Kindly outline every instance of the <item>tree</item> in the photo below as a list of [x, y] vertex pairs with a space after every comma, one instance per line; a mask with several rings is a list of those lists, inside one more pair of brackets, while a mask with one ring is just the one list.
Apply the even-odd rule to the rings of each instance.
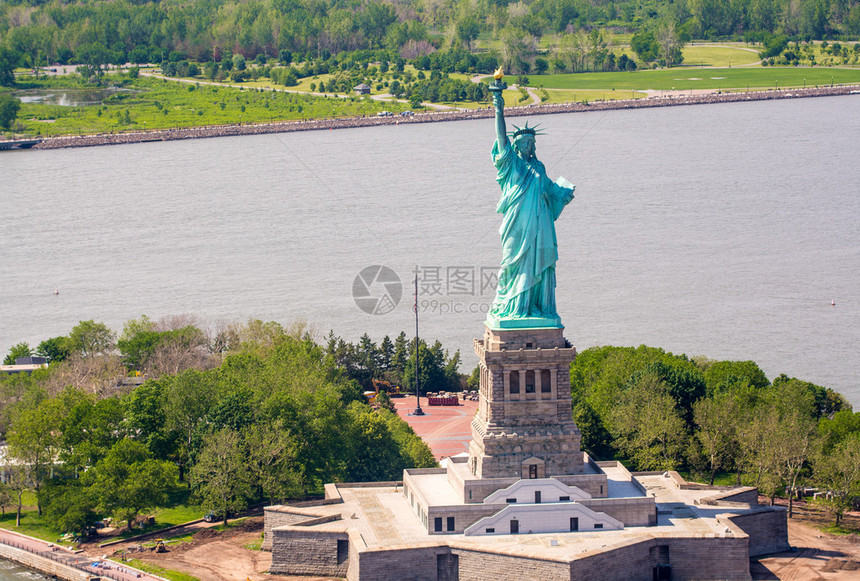
[[[13, 500], [13, 495], [12, 490], [8, 482], [0, 482], [0, 514], [5, 515], [5, 508], [11, 505]], [[8, 471], [8, 467], [3, 467], [6, 468]]]
[[860, 412], [853, 412], [847, 409], [838, 411], [830, 418], [822, 418], [819, 423], [818, 429], [821, 440], [822, 450], [825, 454], [830, 452], [835, 446], [856, 434], [860, 434]]
[[631, 42], [631, 48], [643, 62], [649, 63], [656, 60], [660, 50], [660, 47], [656, 39], [653, 31], [647, 30], [642, 30], [633, 35]]
[[213, 407], [218, 395], [213, 387], [215, 382], [209, 381], [209, 377], [202, 372], [190, 369], [166, 381], [164, 389], [164, 398], [165, 418], [168, 429], [177, 431], [181, 436], [181, 446], [178, 451], [179, 475], [181, 480], [190, 461], [194, 437], [199, 425]]
[[69, 336], [73, 350], [79, 352], [85, 357], [91, 357], [96, 355], [109, 353], [114, 347], [115, 334], [103, 323], [96, 323], [94, 320], [80, 321], [72, 330]]
[[43, 340], [36, 348], [36, 354], [47, 358], [51, 362], [60, 362], [66, 360], [71, 353], [72, 349], [71, 343], [68, 337], [63, 336], [59, 336]]
[[[32, 356], [32, 350], [26, 342], [22, 342], [13, 346], [3, 361], [3, 365], [14, 365], [17, 359]], [[2, 101], [2, 94], [0, 94], [0, 101]], [[2, 103], [0, 103], [0, 107], [2, 107]]]
[[764, 373], [754, 361], [701, 361], [697, 360], [697, 364], [703, 369], [703, 374], [707, 389], [707, 393], [711, 397], [724, 392], [729, 391], [741, 386], [746, 385], [759, 389], [767, 387], [770, 383]]
[[218, 73], [220, 67], [218, 63], [214, 61], [210, 61], [204, 64], [204, 76], [210, 80], [210, 81], [214, 81]]
[[56, 411], [54, 419], [56, 443], [58, 458], [65, 468], [80, 472], [97, 463], [126, 431], [123, 421], [124, 411], [122, 403], [117, 397], [99, 398], [78, 388], [68, 387], [51, 400], [52, 406]]
[[405, 465], [399, 449], [384, 419], [361, 404], [353, 403], [349, 409], [352, 421], [350, 440], [351, 453], [348, 460], [347, 477], [351, 482], [359, 482], [381, 480], [393, 480], [399, 478]]
[[585, 401], [581, 401], [573, 407], [573, 418], [582, 435], [581, 447], [593, 457], [598, 458], [611, 458], [613, 454], [612, 438], [601, 419], [591, 407]]
[[247, 452], [237, 431], [225, 429], [207, 435], [195, 465], [191, 469], [190, 478], [195, 494], [201, 501], [204, 508], [221, 516], [226, 527], [229, 512], [241, 510], [247, 506], [247, 500], [250, 493], [250, 485], [249, 472], [246, 465]]
[[535, 38], [522, 30], [512, 26], [508, 26], [501, 31], [500, 38], [502, 45], [502, 55], [507, 68], [510, 73], [529, 73], [530, 61], [536, 52], [537, 42]]
[[148, 381], [131, 392], [124, 400], [125, 412], [125, 422], [131, 438], [143, 443], [155, 458], [163, 460], [177, 458], [181, 437], [178, 432], [168, 428], [164, 399], [166, 390], [165, 381]]
[[83, 64], [78, 68], [80, 72], [85, 79], [91, 79], [100, 84], [104, 73], [103, 67], [109, 64], [112, 56], [102, 43], [96, 42], [79, 47], [77, 51], [77, 59]]
[[10, 129], [17, 116], [21, 104], [19, 100], [8, 93], [4, 92], [0, 92], [0, 128], [6, 129]]
[[167, 502], [167, 492], [171, 489], [176, 478], [176, 467], [171, 463], [153, 459], [145, 446], [129, 439], [123, 439], [116, 443], [102, 460], [84, 474], [83, 483], [88, 486], [100, 510], [115, 516], [121, 521], [126, 521], [129, 531], [140, 512], [163, 505]]
[[680, 64], [683, 60], [682, 48], [684, 44], [681, 40], [675, 22], [670, 19], [664, 19], [657, 27], [655, 38], [660, 48], [660, 55], [668, 67]]
[[468, 378], [466, 384], [467, 389], [471, 391], [475, 391], [479, 389], [480, 385], [480, 379], [481, 371], [480, 364], [473, 369]]
[[246, 428], [243, 434], [248, 453], [246, 465], [261, 493], [272, 504], [301, 496], [305, 489], [303, 467], [297, 460], [297, 452], [298, 446], [293, 435], [281, 421], [274, 423], [257, 423]]
[[4, 47], [0, 47], [0, 86], [11, 86], [15, 84], [14, 70], [20, 59], [20, 54], [16, 51]]
[[695, 434], [701, 445], [708, 462], [710, 470], [710, 484], [713, 485], [717, 470], [723, 466], [729, 454], [730, 448], [734, 442], [734, 424], [733, 419], [740, 413], [735, 404], [735, 400], [729, 397], [724, 397], [719, 399], [702, 399], [696, 402], [693, 408], [694, 418], [697, 428]]
[[819, 455], [815, 463], [815, 479], [820, 487], [826, 489], [826, 493], [820, 500], [827, 510], [834, 515], [836, 525], [839, 525], [845, 512], [851, 509], [854, 499], [860, 495], [860, 433], [856, 433], [840, 443], [828, 453]]
[[677, 468], [687, 436], [686, 427], [676, 408], [675, 399], [669, 394], [669, 387], [655, 375], [649, 374], [642, 377], [624, 393], [623, 398], [614, 409], [610, 416], [610, 426], [618, 447], [627, 457], [632, 459], [639, 470], [669, 470]]
[[473, 51], [473, 43], [480, 33], [480, 26], [478, 21], [474, 14], [469, 14], [456, 21], [455, 28], [456, 37], [462, 42], [469, 51]]
[[21, 517], [23, 502], [23, 493], [30, 488], [31, 483], [28, 477], [26, 466], [18, 462], [8, 460], [3, 470], [7, 476], [5, 483], [15, 503], [16, 509], [16, 527], [19, 527], [21, 523]]
[[87, 529], [95, 524], [98, 519], [95, 510], [95, 503], [86, 487], [72, 483], [46, 486], [44, 490], [44, 500], [46, 517], [50, 523], [64, 533], [84, 533]]
[[394, 352], [391, 361], [391, 368], [394, 373], [396, 379], [392, 379], [392, 383], [401, 384], [403, 380], [401, 375], [404, 373], [409, 355], [409, 344], [405, 332], [401, 332], [394, 341]]
[[389, 336], [387, 334], [381, 342], [377, 351], [379, 368], [384, 372], [387, 372], [391, 367], [394, 354], [394, 345]]
[[[13, 458], [22, 469], [22, 479], [33, 486], [37, 494], [48, 475], [48, 468], [55, 462], [56, 446], [56, 410], [50, 400], [45, 400], [34, 408], [23, 411], [14, 420], [8, 436], [8, 445], [7, 452], [10, 458]], [[41, 501], [37, 501], [38, 513], [42, 514]]]
[[806, 464], [811, 458], [817, 444], [816, 421], [796, 409], [790, 409], [783, 412], [779, 422], [779, 429], [772, 433], [772, 442], [776, 472], [788, 490], [788, 518], [793, 517], [793, 502], [798, 479]]

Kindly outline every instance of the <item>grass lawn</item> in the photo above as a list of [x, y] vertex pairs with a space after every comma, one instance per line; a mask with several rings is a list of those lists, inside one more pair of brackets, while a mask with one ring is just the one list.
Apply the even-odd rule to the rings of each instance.
[[757, 48], [745, 45], [732, 46], [728, 45], [687, 45], [682, 50], [684, 58], [683, 65], [691, 67], [709, 66], [714, 67], [732, 67], [757, 63], [760, 59]]
[[142, 571], [160, 576], [171, 581], [200, 581], [198, 578], [185, 573], [168, 569], [137, 559], [131, 559], [125, 562], [130, 566], [141, 570]]
[[[860, 70], [829, 68], [771, 67], [733, 68], [699, 69], [680, 68], [624, 72], [559, 74], [553, 75], [529, 75], [530, 86], [543, 86], [548, 89], [596, 90], [648, 90], [733, 89], [761, 89], [828, 85], [832, 83], [860, 83]], [[510, 84], [516, 82], [516, 76], [506, 76], [505, 81]]]
[[[177, 525], [204, 517], [205, 512], [201, 507], [188, 502], [189, 493], [187, 487], [182, 483], [177, 482], [177, 485], [169, 495], [169, 502], [172, 506], [168, 508], [160, 508], [150, 513], [155, 517], [155, 524], [142, 529], [137, 528], [131, 531], [127, 531], [124, 526], [117, 537], [124, 538]], [[21, 523], [20, 527], [15, 526], [16, 517], [14, 510], [6, 511], [5, 515], [0, 516], [0, 528], [14, 531], [51, 542], [57, 542], [62, 535], [61, 531], [49, 525], [44, 517], [37, 514], [36, 497], [33, 492], [27, 491], [22, 498], [23, 504]], [[101, 541], [107, 540], [105, 536]]]
[[647, 93], [631, 90], [581, 90], [559, 89], [547, 89], [550, 99], [543, 102], [548, 104], [559, 103], [566, 103], [587, 101], [590, 102], [601, 100], [616, 100], [642, 98], [649, 96]]
[[21, 526], [15, 527], [16, 517], [15, 511], [5, 513], [0, 519], [0, 528], [23, 534], [44, 540], [53, 543], [57, 543], [62, 534], [59, 530], [49, 526], [46, 522], [44, 516], [39, 516], [35, 506], [22, 510], [21, 521]]
[[[123, 527], [117, 535], [110, 538], [127, 538], [166, 528], [202, 518], [205, 513], [199, 506], [182, 504], [169, 508], [163, 508], [155, 510], [151, 513], [155, 518], [155, 524], [147, 526], [143, 528], [136, 528], [130, 531]], [[108, 541], [107, 536], [102, 541]]]
[[[384, 109], [397, 113], [408, 108], [408, 104], [392, 103], [378, 103], [369, 99], [352, 96], [347, 98], [317, 97], [299, 94], [181, 83], [146, 77], [130, 80], [118, 77], [108, 77], [108, 83], [124, 81], [125, 91], [119, 92], [105, 100], [103, 106], [87, 106], [73, 107], [28, 103], [22, 104], [18, 117], [28, 133], [35, 135], [52, 135], [105, 133], [240, 123], [261, 123], [305, 119], [373, 115]], [[62, 79], [32, 81], [25, 78], [17, 89], [63, 89]], [[64, 77], [66, 86], [80, 86], [73, 77]]]

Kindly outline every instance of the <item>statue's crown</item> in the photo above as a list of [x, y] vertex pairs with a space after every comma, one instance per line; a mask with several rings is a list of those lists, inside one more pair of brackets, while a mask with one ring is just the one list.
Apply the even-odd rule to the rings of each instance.
[[527, 121], [525, 126], [521, 128], [514, 125], [515, 132], [514, 130], [510, 135], [514, 139], [521, 135], [529, 135], [534, 136], [542, 134], [542, 133], [538, 126], [529, 127]]

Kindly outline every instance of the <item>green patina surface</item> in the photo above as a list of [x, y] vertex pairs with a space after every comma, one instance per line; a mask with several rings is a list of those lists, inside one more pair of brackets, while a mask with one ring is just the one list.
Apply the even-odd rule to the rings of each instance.
[[496, 114], [496, 140], [491, 151], [501, 192], [496, 211], [502, 215], [500, 234], [503, 249], [496, 297], [487, 319], [487, 325], [495, 329], [558, 328], [562, 326], [556, 309], [555, 294], [555, 265], [558, 259], [557, 242], [554, 223], [564, 208], [573, 198], [574, 186], [563, 177], [554, 182], [547, 177], [545, 166], [535, 156], [535, 140], [538, 133], [534, 127], [515, 128], [511, 135], [513, 142], [508, 137], [504, 116], [503, 83], [497, 81], [491, 86]]

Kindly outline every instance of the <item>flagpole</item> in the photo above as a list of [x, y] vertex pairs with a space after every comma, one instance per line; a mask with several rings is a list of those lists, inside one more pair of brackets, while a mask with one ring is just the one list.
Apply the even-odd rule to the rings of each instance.
[[411, 415], [420, 416], [424, 414], [420, 404], [420, 378], [419, 355], [419, 345], [418, 308], [418, 285], [417, 266], [416, 269], [414, 283], [414, 305], [413, 309], [415, 314], [415, 384], [416, 408]]

